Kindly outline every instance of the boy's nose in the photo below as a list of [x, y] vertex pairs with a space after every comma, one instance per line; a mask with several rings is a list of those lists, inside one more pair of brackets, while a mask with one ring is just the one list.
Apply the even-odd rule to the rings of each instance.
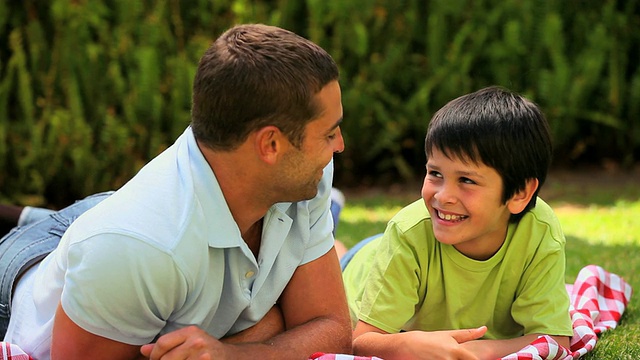
[[446, 204], [455, 203], [457, 198], [455, 193], [455, 189], [454, 189], [450, 186], [443, 185], [435, 192], [434, 197], [440, 204]]

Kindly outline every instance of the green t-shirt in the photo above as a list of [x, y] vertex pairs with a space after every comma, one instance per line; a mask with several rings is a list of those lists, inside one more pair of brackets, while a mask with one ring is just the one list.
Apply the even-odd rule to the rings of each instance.
[[453, 246], [439, 243], [434, 236], [430, 217], [422, 198], [404, 208], [389, 222], [384, 235], [368, 244], [355, 254], [343, 274], [353, 322], [360, 320], [390, 333], [396, 333], [402, 330], [422, 330], [426, 331], [471, 328], [487, 325], [486, 339], [504, 339], [535, 333], [563, 336], [573, 336], [571, 320], [569, 314], [569, 296], [564, 284], [565, 261], [565, 239], [558, 221], [551, 208], [539, 198], [535, 208], [528, 211], [517, 224], [509, 224], [505, 243], [494, 256], [484, 261], [473, 260], [458, 252]]

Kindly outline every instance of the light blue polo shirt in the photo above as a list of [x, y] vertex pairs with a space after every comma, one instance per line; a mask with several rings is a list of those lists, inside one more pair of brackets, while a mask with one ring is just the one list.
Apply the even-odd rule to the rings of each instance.
[[191, 130], [187, 129], [175, 144], [145, 166], [132, 180], [111, 196], [79, 217], [67, 230], [58, 248], [43, 260], [35, 275], [33, 296], [35, 316], [32, 324], [23, 325], [25, 338], [29, 333], [41, 337], [30, 342], [49, 343], [55, 308], [60, 298], [66, 314], [77, 324], [89, 332], [121, 342], [138, 345], [151, 342], [157, 336], [188, 325], [198, 325], [216, 338], [236, 333], [257, 323], [276, 302], [297, 268], [326, 254], [333, 247], [332, 222], [329, 210], [333, 166], [332, 161], [326, 168], [316, 197], [310, 201], [276, 204], [270, 208], [264, 219], [261, 247], [257, 260], [242, 238], [213, 173], [197, 146]]

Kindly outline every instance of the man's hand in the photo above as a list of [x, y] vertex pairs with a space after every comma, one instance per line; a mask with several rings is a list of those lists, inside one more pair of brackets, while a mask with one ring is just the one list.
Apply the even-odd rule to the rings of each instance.
[[239, 333], [229, 337], [224, 338], [219, 341], [209, 335], [201, 329], [195, 326], [184, 328], [161, 336], [156, 343], [142, 346], [140, 350], [141, 354], [152, 360], [161, 359], [166, 356], [171, 359], [175, 358], [184, 359], [199, 359], [201, 355], [207, 354], [211, 359], [223, 359], [230, 355], [231, 347], [223, 344], [234, 344], [263, 342], [275, 336], [284, 332], [284, 322], [279, 305], [275, 305], [257, 324]]
[[224, 344], [201, 329], [195, 326], [189, 326], [161, 336], [156, 343], [152, 344], [143, 345], [140, 349], [141, 354], [147, 357], [151, 360], [170, 359], [182, 359], [186, 360], [193, 359], [225, 359], [229, 358], [229, 347], [234, 346]]

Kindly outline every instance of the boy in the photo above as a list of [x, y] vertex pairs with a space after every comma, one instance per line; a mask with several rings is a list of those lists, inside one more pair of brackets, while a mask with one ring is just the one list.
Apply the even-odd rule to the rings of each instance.
[[421, 199], [405, 207], [390, 221], [384, 234], [365, 245], [351, 258], [343, 273], [352, 316], [357, 321], [354, 332], [354, 352], [358, 355], [374, 355], [388, 360], [429, 358], [428, 348], [419, 344], [431, 335], [425, 331], [488, 327], [483, 339], [459, 344], [480, 359], [496, 359], [519, 350], [541, 335], [550, 335], [561, 345], [569, 348], [569, 337], [573, 334], [569, 311], [569, 299], [564, 283], [565, 261], [565, 239], [554, 212], [536, 196], [545, 180], [552, 153], [548, 124], [537, 106], [520, 96], [498, 87], [490, 87], [455, 99], [438, 111], [430, 122], [425, 141], [427, 161]]

